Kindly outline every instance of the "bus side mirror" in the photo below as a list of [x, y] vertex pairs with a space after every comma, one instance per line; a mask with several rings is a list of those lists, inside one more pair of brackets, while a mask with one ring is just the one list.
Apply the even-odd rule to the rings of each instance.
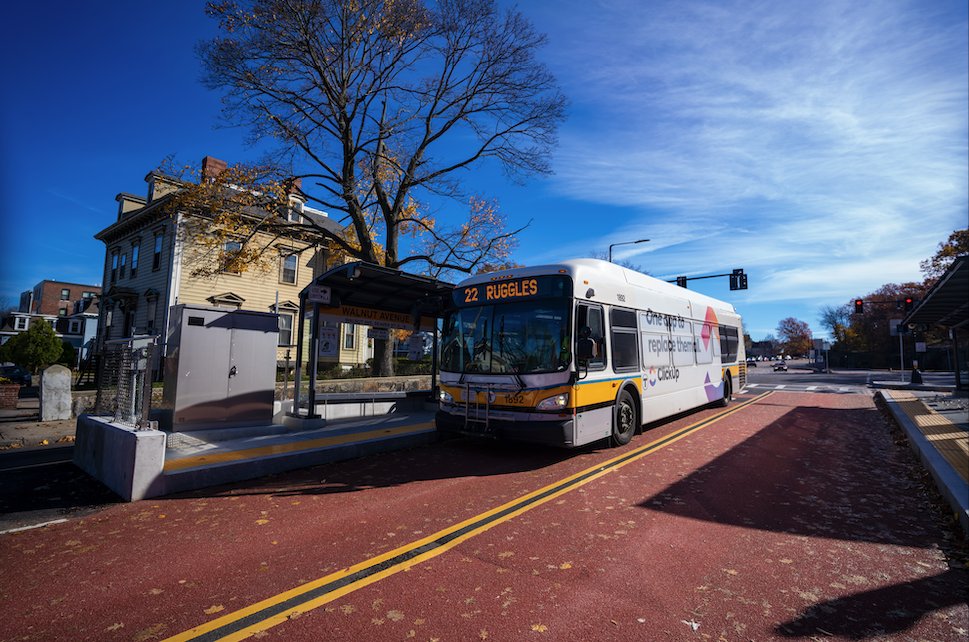
[[596, 342], [591, 338], [580, 338], [577, 343], [577, 358], [581, 361], [588, 361], [598, 356], [598, 347]]

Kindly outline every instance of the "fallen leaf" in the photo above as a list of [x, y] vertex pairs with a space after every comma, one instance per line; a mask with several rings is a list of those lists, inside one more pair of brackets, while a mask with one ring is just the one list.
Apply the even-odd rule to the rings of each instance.
[[263, 525], [269, 523], [269, 520], [267, 519], [259, 519], [254, 522], [258, 525]]
[[105, 629], [104, 631], [107, 632], [112, 632], [120, 629], [124, 627], [124, 623], [115, 623]]
[[690, 621], [681, 620], [681, 622], [685, 624], [690, 627], [693, 631], [697, 631], [700, 626], [701, 625], [697, 622], [696, 622], [691, 619]]
[[223, 611], [225, 607], [221, 605], [214, 605], [206, 609], [204, 609], [204, 613], [209, 615], [217, 613]]
[[534, 624], [532, 625], [531, 626], [531, 630], [536, 632], [543, 633], [547, 632], [548, 628], [546, 625], [542, 624]]

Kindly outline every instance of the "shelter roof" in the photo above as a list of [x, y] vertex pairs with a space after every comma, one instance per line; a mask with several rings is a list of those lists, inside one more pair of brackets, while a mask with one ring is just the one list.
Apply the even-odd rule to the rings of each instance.
[[401, 270], [364, 262], [355, 262], [338, 266], [317, 277], [300, 295], [305, 296], [313, 285], [330, 287], [331, 300], [334, 305], [354, 306], [391, 312], [408, 313], [419, 312], [423, 315], [440, 316], [449, 303], [453, 284], [430, 277], [408, 273]]
[[902, 321], [906, 324], [917, 324], [936, 325], [950, 328], [966, 326], [969, 321], [969, 255], [963, 255], [956, 258], [949, 268], [929, 291], [915, 309]]

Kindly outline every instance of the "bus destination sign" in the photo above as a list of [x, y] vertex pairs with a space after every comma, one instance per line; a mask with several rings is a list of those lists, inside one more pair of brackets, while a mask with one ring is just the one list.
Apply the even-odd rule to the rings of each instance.
[[509, 302], [541, 296], [563, 296], [566, 292], [567, 277], [550, 276], [513, 279], [479, 284], [454, 289], [454, 303], [459, 306], [489, 304], [503, 302]]

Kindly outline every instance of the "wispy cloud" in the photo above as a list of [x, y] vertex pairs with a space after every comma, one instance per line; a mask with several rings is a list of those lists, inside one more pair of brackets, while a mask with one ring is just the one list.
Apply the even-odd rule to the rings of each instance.
[[610, 228], [597, 245], [605, 246], [614, 239], [653, 238], [649, 245], [626, 248], [627, 255], [657, 252], [674, 273], [695, 264], [702, 251], [706, 261], [737, 262], [739, 244], [745, 264], [775, 275], [778, 288], [758, 290], [758, 295], [797, 298], [798, 292], [828, 290], [833, 298], [873, 289], [895, 277], [908, 281], [918, 276], [917, 267], [953, 229], [967, 224], [967, 28], [965, 7], [957, 2], [644, 2], [628, 1], [577, 2], [558, 39], [571, 37], [569, 24], [582, 24], [580, 46], [556, 52], [575, 105], [577, 127], [566, 126], [556, 168], [556, 188], [571, 198], [629, 208], [630, 221]]

